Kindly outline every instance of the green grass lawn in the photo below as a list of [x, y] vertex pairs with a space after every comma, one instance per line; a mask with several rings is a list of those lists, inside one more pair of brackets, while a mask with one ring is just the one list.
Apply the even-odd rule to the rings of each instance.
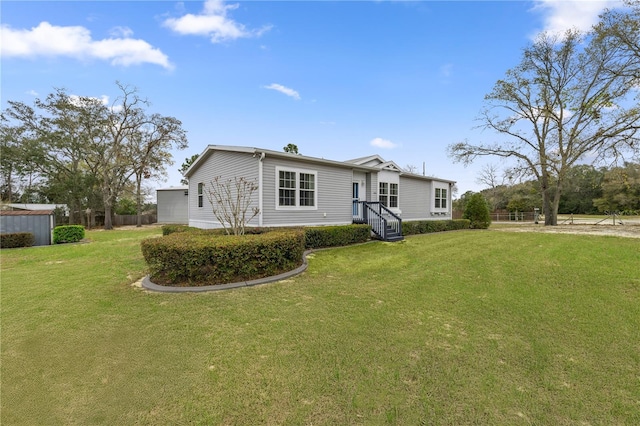
[[86, 232], [90, 243], [1, 251], [1, 425], [114, 425], [147, 424], [160, 425], [349, 424], [458, 425], [465, 424], [640, 425], [640, 240], [631, 238], [482, 231], [461, 231], [409, 237], [402, 243], [374, 243], [317, 252], [311, 256], [307, 272], [290, 280], [263, 286], [202, 294], [151, 294], [129, 285], [146, 274], [138, 241], [161, 232], [155, 229]]

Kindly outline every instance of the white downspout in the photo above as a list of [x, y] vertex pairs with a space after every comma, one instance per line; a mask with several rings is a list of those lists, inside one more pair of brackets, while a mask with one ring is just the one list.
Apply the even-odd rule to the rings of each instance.
[[258, 226], [263, 228], [263, 160], [266, 155], [263, 151], [259, 157], [258, 182], [259, 187], [258, 190], [258, 207], [259, 211], [258, 218]]

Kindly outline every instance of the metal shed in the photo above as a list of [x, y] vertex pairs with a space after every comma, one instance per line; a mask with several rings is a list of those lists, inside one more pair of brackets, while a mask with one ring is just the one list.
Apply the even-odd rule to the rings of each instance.
[[189, 222], [188, 207], [188, 186], [180, 186], [182, 187], [177, 187], [157, 189], [157, 223], [165, 223], [186, 224]]
[[24, 232], [34, 233], [35, 241], [34, 245], [51, 245], [53, 241], [53, 230], [55, 226], [55, 218], [53, 210], [26, 210], [4, 211], [0, 211], [0, 234], [6, 234]]

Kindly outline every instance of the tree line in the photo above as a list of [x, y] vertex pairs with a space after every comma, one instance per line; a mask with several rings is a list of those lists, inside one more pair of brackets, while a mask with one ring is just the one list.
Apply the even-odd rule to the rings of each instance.
[[[567, 170], [563, 191], [559, 198], [558, 209], [558, 214], [600, 214], [608, 212], [613, 212], [636, 215], [640, 214], [640, 163], [628, 162], [621, 166], [609, 167], [597, 167], [585, 164], [575, 166]], [[538, 182], [534, 179], [515, 184], [505, 184], [502, 179], [496, 179], [495, 167], [486, 166], [478, 180], [486, 187], [481, 192], [492, 211], [529, 212], [542, 206], [543, 198]], [[454, 209], [464, 212], [465, 206], [474, 192], [469, 191], [454, 202]]]
[[186, 132], [177, 118], [148, 112], [150, 101], [141, 97], [137, 89], [117, 82], [119, 96], [110, 104], [93, 97], [69, 95], [65, 89], [57, 89], [44, 99], [36, 99], [32, 105], [10, 100], [9, 105], [0, 115], [0, 194], [3, 202], [46, 203], [66, 204], [69, 209], [69, 223], [74, 224], [81, 223], [86, 213], [105, 212], [104, 229], [112, 229], [112, 212], [127, 190], [133, 193], [140, 226], [143, 201], [143, 182], [166, 175], [166, 166], [173, 164], [171, 153], [172, 148], [183, 149], [187, 147]]
[[[582, 33], [572, 29], [561, 35], [544, 33], [523, 50], [521, 62], [506, 72], [505, 77], [497, 81], [492, 91], [485, 96], [485, 105], [479, 116], [480, 128], [491, 130], [495, 136], [490, 140], [483, 142], [462, 141], [448, 146], [449, 154], [454, 160], [467, 164], [482, 156], [491, 156], [509, 160], [512, 165], [509, 175], [521, 179], [528, 179], [541, 196], [541, 207], [545, 217], [545, 225], [557, 225], [557, 215], [561, 208], [568, 208], [568, 194], [572, 192], [571, 183], [581, 164], [605, 165], [614, 164], [625, 169], [640, 161], [640, 90], [640, 0], [624, 0], [625, 8], [605, 11], [590, 32]], [[612, 204], [615, 196], [609, 200], [597, 201], [597, 205]]]

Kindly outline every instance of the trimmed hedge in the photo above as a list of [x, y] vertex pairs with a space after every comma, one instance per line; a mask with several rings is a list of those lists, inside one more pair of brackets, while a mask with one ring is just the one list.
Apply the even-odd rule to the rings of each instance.
[[69, 243], [77, 242], [82, 240], [85, 236], [85, 228], [80, 225], [66, 225], [62, 226], [58, 226], [54, 228], [53, 236], [53, 240], [54, 244]]
[[465, 229], [470, 229], [470, 221], [466, 219], [457, 219], [453, 220], [434, 220], [412, 221], [402, 221], [402, 229], [403, 235], [412, 235], [437, 232]]
[[305, 235], [305, 246], [309, 249], [327, 247], [334, 247], [366, 242], [371, 238], [371, 227], [368, 225], [346, 225], [342, 226], [327, 226], [303, 228]]
[[[294, 228], [273, 228], [263, 227], [259, 228], [255, 227], [246, 228], [245, 235], [256, 235], [279, 231], [303, 230], [305, 237], [305, 247], [309, 249], [317, 248], [342, 246], [365, 242], [370, 239], [371, 229], [370, 225], [352, 225], [326, 226]], [[223, 229], [203, 229], [192, 227], [185, 225], [163, 225], [162, 230], [164, 236], [170, 235], [176, 233], [182, 233], [187, 232], [194, 235], [227, 235]]]
[[35, 242], [35, 237], [33, 233], [25, 232], [16, 233], [0, 234], [0, 248], [10, 248], [31, 247]]
[[162, 228], [162, 232], [163, 236], [166, 236], [174, 233], [183, 232], [187, 232], [195, 228], [190, 228], [189, 226], [185, 225], [163, 225]]
[[[193, 227], [186, 225], [163, 225], [162, 230], [163, 236], [170, 235], [176, 233], [181, 233], [185, 232], [193, 234], [204, 235], [227, 235], [225, 230], [221, 228], [209, 229], [205, 229]], [[260, 230], [263, 228], [247, 228], [245, 234], [257, 234], [264, 233]]]
[[200, 286], [229, 283], [256, 279], [275, 275], [292, 270], [301, 265], [304, 248], [304, 234], [300, 231], [289, 231], [283, 232], [274, 231], [260, 235], [228, 236], [217, 236], [195, 232], [176, 232], [166, 237], [143, 240], [141, 246], [143, 255], [149, 267], [151, 278], [156, 284], [174, 286]]

